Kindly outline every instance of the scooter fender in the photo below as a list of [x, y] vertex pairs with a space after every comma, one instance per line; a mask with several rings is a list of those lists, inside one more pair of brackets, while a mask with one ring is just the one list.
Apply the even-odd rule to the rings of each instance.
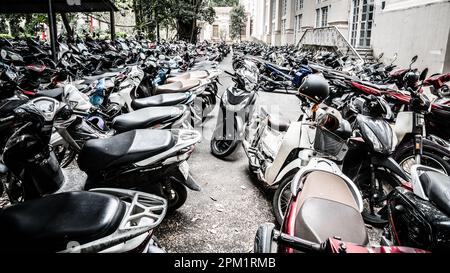
[[[439, 144], [434, 141], [430, 140], [426, 138], [423, 138], [423, 147], [427, 147], [429, 149], [433, 152], [437, 154], [443, 156], [441, 157], [446, 157], [450, 158], [450, 150], [447, 148]], [[449, 159], [444, 159], [447, 161], [449, 161]]]
[[406, 181], [410, 181], [410, 177], [409, 176], [397, 162], [391, 157], [372, 157], [372, 162], [375, 167], [383, 167], [389, 170], [400, 177]]
[[190, 189], [194, 191], [198, 191], [199, 192], [201, 191], [201, 187], [199, 185], [192, 176], [193, 175], [189, 175], [187, 179], [186, 180], [182, 180], [182, 184], [189, 188]]
[[239, 138], [240, 140], [243, 136], [244, 126], [244, 122], [242, 118], [238, 115], [235, 115], [235, 124], [236, 134]]
[[302, 169], [302, 161], [301, 159], [297, 159], [291, 162], [284, 168], [281, 171], [278, 175], [273, 184], [274, 185], [278, 185], [285, 176], [289, 173], [290, 173], [294, 171], [298, 171], [301, 167]]
[[223, 119], [222, 117], [222, 125], [220, 126], [225, 126], [225, 136], [224, 136], [226, 140], [237, 140], [242, 138], [242, 134], [244, 129], [244, 123], [241, 117], [233, 112], [234, 116], [233, 119]]

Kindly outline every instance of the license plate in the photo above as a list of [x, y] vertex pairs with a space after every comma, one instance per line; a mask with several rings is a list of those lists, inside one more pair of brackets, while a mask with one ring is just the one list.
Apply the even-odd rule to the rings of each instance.
[[179, 165], [179, 169], [182, 174], [183, 175], [185, 179], [187, 179], [189, 175], [189, 166], [187, 162], [185, 161]]

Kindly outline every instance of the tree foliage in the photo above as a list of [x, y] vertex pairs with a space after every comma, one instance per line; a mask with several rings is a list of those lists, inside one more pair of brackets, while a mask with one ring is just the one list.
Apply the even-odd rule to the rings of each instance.
[[[116, 6], [122, 11], [128, 10], [135, 12], [136, 31], [153, 40], [159, 39], [159, 28], [174, 29], [177, 31], [179, 39], [196, 42], [197, 36], [199, 32], [197, 25], [197, 21], [201, 20], [209, 23], [213, 23], [215, 19], [215, 12], [213, 6], [217, 6], [232, 5], [238, 3], [238, 0], [137, 0], [115, 0]], [[33, 15], [17, 14], [9, 15], [0, 14], [0, 33], [8, 33], [7, 21], [9, 24], [12, 36], [17, 36], [23, 32], [28, 35], [35, 34], [34, 27], [40, 23], [47, 23], [46, 14], [31, 14]], [[19, 28], [20, 23], [25, 21], [25, 30], [23, 31]]]
[[241, 39], [241, 35], [242, 29], [246, 27], [247, 17], [244, 6], [240, 5], [236, 5], [238, 6], [234, 6], [230, 13], [230, 25], [231, 23], [230, 30], [230, 37], [233, 39], [237, 39], [237, 38]]
[[[6, 34], [9, 32], [7, 22], [9, 23], [9, 29], [13, 37], [17, 37], [23, 35], [34, 36], [37, 32], [37, 28], [36, 28], [39, 24], [44, 23], [47, 21], [45, 14], [0, 14], [0, 33]], [[24, 22], [24, 28], [21, 27], [21, 22]]]
[[212, 2], [213, 6], [218, 7], [228, 7], [235, 6], [239, 4], [239, 0], [212, 0]]
[[137, 30], [150, 38], [159, 38], [159, 29], [160, 27], [177, 29], [179, 39], [195, 42], [199, 30], [197, 27], [197, 20], [203, 20], [212, 23], [215, 18], [215, 12], [212, 6], [209, 5], [209, 1], [205, 0], [132, 0], [132, 7], [135, 13], [136, 19]]

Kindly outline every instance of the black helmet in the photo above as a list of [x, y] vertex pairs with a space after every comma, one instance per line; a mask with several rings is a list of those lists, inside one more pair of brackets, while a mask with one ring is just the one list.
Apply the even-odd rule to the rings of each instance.
[[419, 71], [409, 71], [409, 72], [405, 74], [404, 79], [405, 85], [406, 83], [407, 87], [414, 87], [416, 86], [418, 81], [419, 81], [420, 76], [418, 72]]
[[305, 97], [309, 100], [315, 103], [320, 103], [328, 97], [329, 93], [329, 85], [327, 80], [320, 76], [315, 74], [311, 74], [305, 77], [299, 89], [299, 94]]

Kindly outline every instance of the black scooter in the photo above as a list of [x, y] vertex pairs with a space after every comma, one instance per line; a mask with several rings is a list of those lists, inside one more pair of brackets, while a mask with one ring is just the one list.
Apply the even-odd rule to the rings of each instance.
[[[85, 189], [104, 187], [123, 188], [137, 190], [158, 195], [168, 200], [168, 210], [173, 211], [179, 208], [185, 201], [187, 197], [186, 187], [199, 192], [200, 188], [189, 173], [189, 167], [187, 160], [190, 156], [196, 143], [200, 140], [200, 133], [190, 130], [175, 130], [171, 131], [146, 129], [130, 131], [104, 139], [96, 139], [87, 141], [81, 149], [78, 158], [78, 164], [81, 170], [87, 173], [88, 177], [85, 185]], [[15, 131], [13, 135], [8, 138], [3, 154], [3, 162], [8, 170], [8, 175], [5, 189], [10, 199], [14, 202], [25, 201], [56, 192], [61, 188], [65, 180], [60, 165], [50, 144], [51, 137], [54, 127], [55, 120], [69, 121], [73, 116], [71, 109], [66, 105], [50, 98], [43, 97], [35, 99], [15, 109], [13, 115], [0, 120], [0, 127]]]
[[387, 218], [389, 223], [384, 230], [382, 238], [382, 244], [390, 246], [393, 245], [403, 245], [411, 247], [420, 248], [435, 252], [450, 252], [450, 178], [443, 173], [435, 169], [421, 165], [414, 165], [411, 169], [411, 181], [412, 189], [407, 189], [403, 187], [398, 187], [389, 195], [387, 204]]
[[410, 178], [400, 165], [391, 157], [397, 144], [397, 139], [388, 121], [393, 118], [392, 113], [388, 104], [382, 97], [368, 96], [362, 96], [354, 99], [349, 105], [349, 112], [354, 111], [353, 117], [348, 117], [353, 125], [353, 134], [348, 141], [349, 149], [344, 160], [343, 167], [343, 172], [354, 181], [361, 191], [365, 203], [362, 214], [365, 222], [374, 226], [383, 226], [387, 223], [382, 217], [385, 206], [386, 199], [389, 193], [396, 187], [404, 185]]
[[235, 86], [228, 88], [223, 94], [221, 98], [220, 107], [217, 123], [210, 144], [211, 151], [213, 155], [219, 158], [224, 158], [232, 154], [241, 142], [244, 137], [245, 131], [249, 123], [254, 112], [254, 108], [256, 101], [256, 95], [259, 87], [257, 83], [258, 76], [256, 67], [240, 69], [234, 74], [224, 71], [233, 78]]
[[120, 252], [163, 253], [153, 235], [153, 229], [159, 225], [166, 215], [167, 207], [167, 200], [157, 196], [128, 190], [97, 189], [90, 192], [69, 192], [50, 195], [42, 198], [11, 206], [0, 210], [0, 252], [32, 252], [103, 253]]

